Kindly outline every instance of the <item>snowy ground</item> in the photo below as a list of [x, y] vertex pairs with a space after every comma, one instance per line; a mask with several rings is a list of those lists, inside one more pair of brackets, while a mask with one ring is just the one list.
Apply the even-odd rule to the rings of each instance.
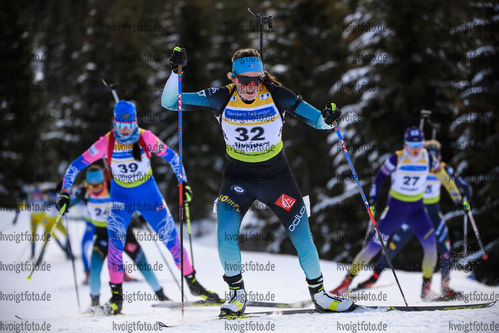
[[[124, 316], [98, 317], [89, 317], [79, 313], [75, 290], [71, 261], [67, 260], [55, 243], [49, 244], [44, 262], [51, 270], [34, 272], [32, 281], [28, 281], [29, 270], [12, 271], [7, 265], [25, 263], [29, 258], [29, 241], [10, 241], [5, 239], [29, 230], [29, 213], [23, 211], [16, 226], [12, 226], [13, 212], [0, 212], [0, 232], [0, 331], [15, 332], [41, 331], [60, 332], [149, 332], [157, 330], [156, 321], [179, 326], [162, 331], [189, 332], [329, 332], [335, 331], [355, 332], [468, 332], [479, 331], [490, 332], [499, 330], [499, 305], [486, 309], [407, 313], [393, 311], [382, 313], [368, 311], [342, 314], [278, 316], [232, 321], [213, 321], [219, 311], [217, 307], [186, 308], [182, 319], [181, 309], [154, 308], [149, 305], [157, 302], [141, 300], [124, 304]], [[243, 264], [248, 263], [248, 270], [244, 276], [247, 291], [259, 296], [272, 297], [274, 301], [287, 302], [307, 300], [309, 296], [303, 273], [295, 256], [250, 252], [243, 252]], [[227, 289], [226, 285], [222, 280], [223, 271], [218, 259], [215, 234], [216, 225], [213, 223], [213, 233], [194, 240], [194, 261], [199, 282], [223, 297]], [[469, 304], [499, 298], [499, 288], [486, 286], [467, 278], [467, 273], [453, 270], [451, 286], [466, 293]], [[364, 300], [357, 303], [364, 304], [404, 305], [401, 296], [390, 272], [385, 272], [377, 283], [382, 287], [372, 289], [363, 294]], [[141, 241], [150, 265], [163, 265], [157, 276], [167, 295], [176, 300], [180, 300], [180, 292], [154, 244]], [[409, 305], [426, 305], [418, 299], [422, 277], [420, 273], [398, 271], [398, 275]], [[334, 262], [321, 261], [327, 289], [335, 287], [345, 275], [345, 270]], [[152, 296], [152, 291], [138, 271], [132, 271], [131, 275], [140, 279], [140, 282], [124, 283], [124, 291], [129, 297]], [[82, 312], [90, 305], [89, 287], [80, 285], [83, 278], [83, 266], [81, 260], [77, 260], [76, 265], [79, 294]], [[83, 222], [70, 223], [70, 233], [77, 241], [75, 252], [79, 257]], [[102, 274], [101, 304], [110, 297], [107, 271], [104, 267]], [[254, 271], [257, 264], [274, 268], [269, 271]], [[439, 285], [440, 275], [435, 274], [433, 288], [436, 292]], [[171, 257], [162, 245], [161, 250], [173, 268]], [[353, 284], [363, 280], [369, 273], [363, 271]], [[248, 308], [246, 312], [259, 311], [264, 308]], [[40, 300], [25, 300], [27, 294]], [[197, 299], [187, 292], [187, 299], [192, 300]], [[386, 301], [368, 301], [380, 297]], [[37, 251], [41, 250], [41, 241], [37, 245]]]

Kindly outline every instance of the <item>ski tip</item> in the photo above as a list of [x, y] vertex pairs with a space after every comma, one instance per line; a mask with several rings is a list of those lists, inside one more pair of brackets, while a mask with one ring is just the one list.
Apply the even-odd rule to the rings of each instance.
[[159, 329], [160, 327], [160, 331], [163, 328], [170, 328], [178, 326], [180, 324], [168, 325], [167, 325], [162, 322], [157, 321], [159, 322], [157, 322]]

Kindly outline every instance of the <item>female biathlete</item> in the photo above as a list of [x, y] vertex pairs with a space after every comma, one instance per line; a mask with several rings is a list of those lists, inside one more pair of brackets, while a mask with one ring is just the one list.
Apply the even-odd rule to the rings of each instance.
[[[329, 104], [322, 113], [282, 86], [268, 72], [264, 70], [260, 54], [255, 49], [243, 49], [236, 52], [232, 58], [232, 71], [227, 74], [232, 83], [224, 87], [207, 89], [194, 93], [182, 93], [182, 110], [188, 111], [208, 109], [212, 111], [220, 123], [226, 145], [227, 162], [224, 173], [224, 179], [219, 193], [217, 206], [219, 258], [225, 272], [224, 279], [228, 284], [230, 292], [225, 304], [221, 305], [221, 315], [236, 315], [244, 312], [246, 305], [246, 296], [241, 270], [241, 255], [237, 237], [226, 237], [238, 234], [243, 217], [255, 200], [259, 200], [267, 205], [277, 216], [287, 231], [292, 242], [298, 253], [299, 260], [309, 286], [309, 291], [316, 308], [321, 311], [347, 311], [353, 309], [353, 302], [331, 295], [324, 290], [323, 281], [317, 250], [312, 240], [307, 213], [301, 194], [284, 153], [282, 137], [283, 120], [285, 111], [294, 114], [301, 120], [318, 129], [331, 129], [330, 124], [340, 116], [341, 112], [335, 109], [334, 104]], [[171, 110], [178, 110], [178, 80], [177, 69], [179, 65], [185, 66], [187, 62], [186, 50], [176, 47], [169, 62], [173, 71], [166, 84], [162, 96], [162, 106]]]
[[[452, 266], [451, 248], [449, 234], [445, 219], [441, 212], [439, 203], [440, 199], [441, 186], [443, 185], [455, 203], [459, 206], [461, 202], [467, 209], [471, 209], [469, 203], [462, 198], [460, 194], [453, 192], [454, 187], [450, 184], [454, 184], [467, 200], [471, 201], [472, 195], [472, 190], [471, 186], [455, 173], [453, 169], [447, 164], [441, 162], [443, 172], [449, 174], [450, 182], [442, 183], [438, 177], [431, 173], [427, 176], [423, 198], [423, 203], [434, 228], [440, 257], [441, 285], [441, 300], [452, 300], [457, 298], [463, 294], [450, 288], [450, 273]], [[387, 248], [387, 253], [392, 260], [411, 238], [413, 234], [411, 230], [406, 225], [400, 228], [394, 235]], [[357, 289], [362, 289], [371, 287], [378, 279], [383, 270], [388, 267], [388, 260], [383, 254], [375, 265], [373, 273], [368, 279], [358, 284]], [[430, 140], [425, 142], [424, 147], [439, 161], [441, 161], [441, 143], [436, 140]]]
[[69, 194], [75, 178], [79, 172], [98, 159], [107, 158], [111, 168], [113, 177], [110, 195], [110, 211], [107, 220], [107, 227], [109, 236], [108, 265], [112, 295], [110, 306], [115, 314], [121, 312], [123, 303], [122, 294], [122, 286], [124, 270], [122, 256], [131, 215], [138, 210], [159, 236], [159, 238], [170, 251], [178, 268], [181, 268], [180, 251], [184, 252], [183, 273], [192, 294], [200, 296], [210, 301], [220, 302], [218, 295], [202, 287], [195, 277], [195, 272], [190, 263], [186, 250], [180, 248], [180, 240], [170, 213], [153, 177], [150, 160], [151, 152], [169, 162], [178, 179], [182, 171], [184, 190], [186, 196], [185, 200], [190, 200], [191, 190], [184, 180], [187, 180], [184, 170], [180, 170], [178, 155], [151, 132], [138, 127], [136, 109], [133, 103], [125, 101], [119, 101], [114, 108], [114, 129], [103, 136], [78, 158], [70, 164], [64, 176], [62, 192], [57, 202], [57, 207], [59, 211], [65, 203], [68, 208], [70, 201]]
[[[432, 300], [435, 296], [431, 289], [432, 276], [437, 260], [437, 254], [435, 232], [432, 223], [425, 210], [423, 200], [423, 196], [428, 175], [432, 173], [443, 183], [447, 184], [451, 192], [459, 196], [459, 192], [437, 159], [430, 154], [423, 148], [424, 140], [424, 133], [417, 126], [406, 129], [404, 136], [404, 149], [395, 152], [385, 162], [378, 173], [370, 193], [370, 201], [373, 211], [377, 204], [381, 185], [390, 175], [392, 179], [387, 211], [383, 212], [378, 223], [378, 227], [384, 242], [404, 223], [408, 225], [424, 249], [424, 255], [422, 264], [423, 280], [421, 291], [421, 298], [426, 301]], [[374, 231], [370, 240], [366, 246], [357, 254], [347, 275], [338, 287], [329, 292], [339, 295], [346, 291], [354, 278], [358, 273], [381, 249], [380, 241]], [[459, 202], [459, 207], [464, 206]]]
[[[93, 239], [93, 245], [89, 268], [89, 279], [91, 302], [89, 312], [96, 313], [107, 309], [99, 307], [100, 289], [100, 277], [103, 264], [108, 252], [108, 235], [106, 223], [109, 212], [109, 206], [110, 196], [108, 187], [108, 183], [105, 179], [103, 170], [98, 166], [94, 164], [89, 167], [86, 176], [86, 186], [79, 189], [76, 193], [75, 198], [71, 200], [71, 206], [80, 202], [85, 203], [85, 219], [92, 224], [95, 236]], [[170, 300], [165, 294], [156, 277], [149, 265], [143, 250], [134, 235], [130, 226], [127, 230], [126, 239], [124, 250], [133, 261], [155, 293], [157, 299], [161, 301]]]

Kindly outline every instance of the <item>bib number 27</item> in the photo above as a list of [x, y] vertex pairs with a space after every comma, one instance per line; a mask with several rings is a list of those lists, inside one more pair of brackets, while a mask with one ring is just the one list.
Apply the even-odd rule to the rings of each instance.
[[405, 176], [403, 177], [404, 181], [403, 184], [406, 185], [411, 186], [415, 186], [420, 177], [418, 176]]

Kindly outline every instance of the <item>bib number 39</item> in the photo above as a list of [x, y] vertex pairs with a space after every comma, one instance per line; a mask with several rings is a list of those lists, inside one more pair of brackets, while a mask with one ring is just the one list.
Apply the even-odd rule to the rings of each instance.
[[131, 163], [127, 164], [119, 164], [118, 167], [119, 168], [121, 173], [127, 173], [131, 172], [131, 173], [135, 172], [138, 168], [138, 165], [135, 163]]

